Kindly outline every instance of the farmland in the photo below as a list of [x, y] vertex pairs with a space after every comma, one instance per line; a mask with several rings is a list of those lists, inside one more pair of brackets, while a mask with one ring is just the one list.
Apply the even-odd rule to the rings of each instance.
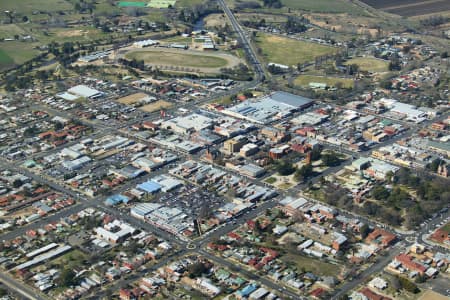
[[365, 3], [377, 9], [383, 10], [390, 13], [396, 14], [407, 17], [424, 15], [428, 14], [437, 13], [441, 13], [450, 10], [450, 1], [444, 0], [382, 0], [361, 0]]
[[353, 4], [349, 1], [341, 0], [317, 0], [313, 1], [307, 0], [282, 0], [283, 5], [289, 8], [321, 13], [339, 13], [360, 14], [364, 14], [364, 11], [359, 7]]
[[40, 52], [31, 48], [31, 44], [21, 42], [11, 41], [9, 42], [4, 42], [0, 44], [0, 70], [10, 68], [16, 64], [20, 64], [25, 62], [31, 59]]
[[287, 65], [294, 65], [301, 63], [313, 61], [315, 57], [326, 54], [335, 52], [337, 50], [333, 47], [287, 38], [278, 36], [263, 34], [259, 34], [256, 40], [256, 46], [261, 49], [263, 58], [267, 62], [277, 63]]

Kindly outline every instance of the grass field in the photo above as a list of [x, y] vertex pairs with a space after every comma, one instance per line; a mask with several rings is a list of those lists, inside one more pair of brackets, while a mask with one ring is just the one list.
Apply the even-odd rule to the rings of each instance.
[[51, 11], [66, 10], [73, 9], [73, 5], [71, 5], [68, 1], [62, 0], [41, 0], [37, 1], [35, 0], [26, 0], [12, 1], [2, 0], [0, 3], [0, 9], [2, 12], [6, 10], [14, 11], [18, 11], [23, 14], [30, 14], [34, 11], [47, 11], [47, 12]]
[[265, 61], [287, 65], [294, 65], [306, 62], [313, 61], [315, 57], [326, 54], [336, 52], [336, 49], [332, 47], [318, 44], [301, 41], [283, 37], [264, 34], [259, 34], [256, 39], [256, 45], [261, 48]]
[[319, 76], [307, 75], [299, 75], [294, 81], [294, 85], [298, 86], [307, 87], [308, 87], [310, 82], [323, 83], [329, 85], [327, 86], [335, 87], [337, 83], [341, 84], [343, 88], [352, 88], [353, 86], [353, 80], [344, 78], [330, 77]]
[[355, 64], [357, 64], [361, 70], [365, 71], [374, 72], [383, 72], [388, 71], [388, 67], [389, 63], [386, 61], [379, 59], [368, 57], [358, 57], [349, 60], [345, 62], [346, 65]]
[[0, 69], [5, 69], [10, 67], [16, 64], [20, 64], [25, 62], [31, 59], [37, 55], [39, 51], [32, 49], [32, 44], [30, 43], [19, 42], [13, 41], [8, 42], [4, 42], [0, 43]]
[[336, 265], [322, 261], [318, 259], [307, 257], [302, 255], [292, 254], [286, 254], [281, 259], [286, 262], [295, 264], [298, 270], [304, 269], [307, 273], [309, 271], [320, 276], [335, 276], [340, 272], [340, 267]]
[[145, 63], [153, 64], [158, 65], [172, 65], [182, 67], [211, 68], [218, 68], [226, 66], [228, 63], [226, 59], [215, 56], [207, 55], [199, 55], [162, 51], [137, 51], [131, 52], [126, 54], [126, 57], [130, 59], [144, 60]]
[[4, 50], [0, 49], [0, 70], [8, 67], [13, 65], [14, 63], [14, 61]]
[[148, 7], [157, 8], [167, 8], [171, 6], [172, 7], [175, 5], [176, 1], [177, 0], [150, 0], [148, 4], [147, 5]]
[[159, 100], [157, 101], [152, 103], [141, 107], [139, 109], [144, 111], [147, 112], [154, 112], [160, 110], [160, 109], [169, 108], [174, 104], [171, 103], [163, 100]]
[[349, 1], [341, 0], [313, 0], [315, 1], [307, 0], [282, 0], [283, 5], [289, 8], [293, 9], [297, 9], [310, 11], [314, 12], [337, 13], [351, 13], [349, 14], [355, 13], [360, 14], [365, 12], [362, 9], [355, 5], [350, 3]]

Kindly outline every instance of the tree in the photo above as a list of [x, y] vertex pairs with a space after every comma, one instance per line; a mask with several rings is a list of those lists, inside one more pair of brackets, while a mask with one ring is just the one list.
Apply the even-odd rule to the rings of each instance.
[[303, 165], [300, 169], [296, 171], [294, 178], [298, 181], [301, 181], [313, 175], [313, 168], [311, 164], [305, 164], [307, 165]]
[[207, 269], [205, 265], [201, 262], [197, 262], [192, 264], [187, 267], [190, 279], [191, 278], [195, 278], [200, 276], [204, 273], [207, 272]]
[[316, 161], [320, 159], [321, 157], [321, 152], [322, 152], [320, 148], [319, 147], [315, 147], [317, 148], [312, 149], [311, 154], [311, 159], [312, 161]]
[[367, 224], [363, 224], [365, 225], [361, 226], [360, 231], [361, 236], [364, 240], [367, 237], [371, 230], [370, 229], [368, 225]]
[[72, 268], [66, 267], [61, 271], [61, 273], [57, 281], [60, 287], [68, 287], [76, 285], [78, 280], [75, 277], [76, 275]]
[[332, 152], [328, 153], [322, 154], [321, 158], [323, 163], [327, 166], [336, 166], [340, 164], [340, 160], [336, 153], [335, 152]]
[[377, 200], [385, 200], [390, 196], [390, 192], [384, 186], [378, 185], [374, 187], [371, 192], [372, 197], [373, 197]]
[[29, 20], [27, 16], [23, 16], [22, 19], [22, 21], [25, 23], [29, 21], [27, 20]]
[[16, 179], [12, 182], [14, 183], [12, 184], [15, 189], [16, 189], [22, 186], [23, 184], [22, 180], [18, 179]]
[[286, 161], [276, 162], [276, 169], [279, 174], [283, 176], [287, 176], [290, 175], [295, 172], [295, 167], [290, 162]]

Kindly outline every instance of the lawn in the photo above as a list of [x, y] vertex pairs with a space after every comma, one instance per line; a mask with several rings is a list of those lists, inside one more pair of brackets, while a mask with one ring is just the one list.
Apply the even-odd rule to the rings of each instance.
[[0, 70], [5, 69], [14, 65], [14, 61], [13, 60], [4, 50], [0, 49]]
[[320, 276], [337, 276], [340, 271], [340, 267], [337, 265], [322, 261], [318, 259], [312, 258], [298, 254], [288, 254], [281, 257], [281, 259], [287, 263], [288, 265], [293, 264], [297, 267], [298, 271], [303, 269], [307, 272], [311, 272]]
[[0, 43], [0, 69], [4, 69], [10, 67], [15, 64], [20, 64], [25, 62], [31, 59], [37, 55], [40, 52], [31, 48], [34, 46], [30, 43], [22, 42], [11, 41], [9, 42], [4, 42]]
[[262, 55], [267, 62], [277, 63], [291, 66], [300, 63], [313, 61], [315, 57], [326, 54], [335, 52], [338, 50], [332, 47], [288, 38], [278, 36], [263, 34], [259, 34], [256, 39], [256, 46], [262, 50]]
[[183, 67], [210, 68], [218, 68], [226, 66], [228, 63], [226, 59], [215, 56], [207, 55], [201, 55], [180, 53], [164, 51], [134, 51], [127, 54], [126, 55], [127, 58], [132, 59], [142, 60], [146, 63], [157, 65], [169, 65]]
[[203, 0], [177, 0], [175, 6], [178, 7], [191, 7], [195, 5], [200, 5], [205, 1]]
[[307, 87], [309, 86], [309, 83], [313, 82], [318, 83], [322, 83], [332, 87], [335, 87], [337, 83], [341, 84], [343, 88], [352, 88], [353, 86], [353, 80], [345, 78], [329, 77], [322, 76], [304, 75], [299, 75], [294, 81], [294, 85], [298, 86]]
[[440, 229], [448, 234], [450, 234], [450, 222], [446, 224], [442, 227]]
[[67, 1], [63, 0], [24, 0], [14, 1], [2, 0], [0, 3], [0, 9], [3, 13], [3, 11], [8, 10], [18, 12], [21, 14], [28, 15], [28, 17], [31, 17], [31, 13], [34, 11], [53, 12], [67, 10], [71, 10], [75, 7]]
[[307, 11], [327, 13], [340, 13], [361, 14], [365, 12], [362, 9], [348, 1], [342, 0], [313, 0], [315, 1], [307, 0], [282, 0], [283, 5], [289, 8], [294, 9], [307, 10]]
[[11, 38], [13, 39], [15, 35], [23, 35], [27, 33], [22, 29], [22, 28], [15, 24], [3, 24], [5, 25], [0, 25], [0, 38]]
[[346, 65], [357, 64], [361, 70], [365, 71], [374, 72], [383, 72], [388, 71], [388, 67], [389, 63], [388, 62], [383, 60], [370, 57], [356, 57], [358, 58], [353, 58], [345, 62]]

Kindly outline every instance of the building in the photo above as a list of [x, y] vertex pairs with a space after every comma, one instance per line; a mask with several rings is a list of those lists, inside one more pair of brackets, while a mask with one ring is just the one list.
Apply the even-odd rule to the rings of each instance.
[[425, 266], [413, 260], [414, 259], [410, 256], [404, 253], [400, 254], [395, 257], [395, 261], [401, 264], [402, 266], [410, 271], [413, 271], [423, 275], [427, 269]]
[[261, 124], [267, 124], [275, 120], [284, 118], [291, 115], [294, 112], [308, 107], [313, 104], [313, 100], [303, 97], [284, 92], [276, 92], [269, 95], [256, 99], [247, 100], [230, 108], [222, 110], [222, 113], [238, 118], [247, 120], [254, 123]]
[[212, 129], [214, 125], [214, 121], [210, 118], [196, 113], [189, 114], [191, 115], [177, 117], [163, 122], [161, 125], [162, 128], [169, 129], [177, 133], [182, 134], [190, 134], [194, 132], [198, 132], [207, 129]]
[[117, 220], [115, 220], [107, 224], [102, 227], [98, 227], [94, 230], [97, 234], [97, 238], [102, 239], [110, 243], [116, 244], [117, 243], [122, 242], [136, 231], [134, 227], [124, 222]]
[[69, 89], [68, 92], [69, 93], [76, 96], [81, 97], [92, 99], [98, 98], [104, 95], [103, 94], [103, 93], [95, 89], [93, 89], [85, 85], [78, 85]]
[[235, 152], [239, 152], [242, 147], [247, 143], [247, 139], [246, 137], [242, 135], [239, 135], [235, 137], [224, 142], [223, 148], [225, 152], [230, 154]]

